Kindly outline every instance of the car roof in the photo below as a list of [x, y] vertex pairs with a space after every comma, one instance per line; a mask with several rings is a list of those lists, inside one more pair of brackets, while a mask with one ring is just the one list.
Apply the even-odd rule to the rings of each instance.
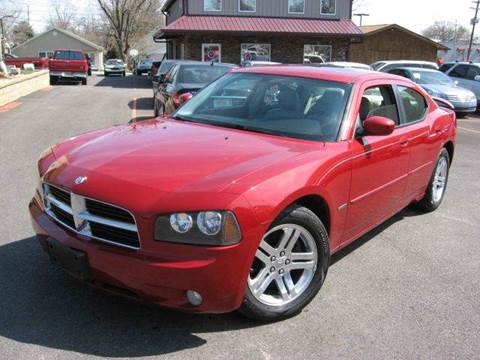
[[334, 67], [316, 67], [301, 65], [282, 65], [278, 66], [255, 67], [243, 68], [238, 68], [233, 70], [233, 72], [265, 74], [270, 75], [289, 76], [339, 82], [346, 83], [351, 83], [368, 80], [383, 79], [398, 80], [397, 76], [386, 73], [375, 72], [361, 69]]
[[444, 73], [440, 71], [435, 69], [426, 68], [408, 67], [397, 67], [399, 68], [395, 68], [388, 70], [390, 71], [398, 69], [405, 70], [407, 70], [411, 72], [427, 72], [438, 73], [442, 73], [442, 74]]
[[377, 61], [387, 64], [405, 63], [408, 64], [436, 64], [436, 63], [432, 61], [412, 60], [385, 60], [383, 61]]
[[237, 65], [226, 63], [213, 63], [197, 61], [179, 61], [176, 65], [184, 66], [189, 65], [201, 66], [210, 67], [220, 67], [218, 66], [225, 67], [237, 67]]

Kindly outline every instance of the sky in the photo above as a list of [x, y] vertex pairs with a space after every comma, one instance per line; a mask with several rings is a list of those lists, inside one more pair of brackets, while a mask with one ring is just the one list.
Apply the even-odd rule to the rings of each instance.
[[[370, 17], [364, 18], [364, 25], [369, 25], [391, 23], [396, 23], [419, 33], [435, 21], [442, 20], [450, 21], [469, 26], [470, 20], [474, 16], [474, 12], [471, 8], [474, 3], [470, 0], [458, 0], [454, 1], [450, 0], [359, 0], [362, 4], [358, 11], [361, 12], [369, 13]], [[15, 2], [20, 5], [25, 13], [28, 4], [30, 9], [30, 15], [31, 23], [37, 33], [45, 29], [49, 15], [51, 0], [20, 0]], [[72, 0], [79, 14], [86, 14], [96, 2], [92, 0]], [[354, 20], [358, 25], [358, 17]]]

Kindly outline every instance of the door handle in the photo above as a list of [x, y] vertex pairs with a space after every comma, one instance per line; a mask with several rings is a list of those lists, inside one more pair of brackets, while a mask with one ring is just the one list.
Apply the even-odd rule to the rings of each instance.
[[403, 148], [407, 147], [409, 144], [409, 140], [407, 139], [401, 139], [400, 142], [400, 146]]

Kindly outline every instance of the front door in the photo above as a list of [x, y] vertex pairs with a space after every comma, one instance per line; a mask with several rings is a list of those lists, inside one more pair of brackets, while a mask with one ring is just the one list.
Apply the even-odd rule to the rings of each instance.
[[[406, 190], [409, 160], [409, 150], [406, 130], [400, 127], [399, 109], [393, 89], [391, 85], [373, 85], [365, 89], [363, 95], [359, 112], [356, 138], [351, 142], [352, 154], [352, 173], [351, 188], [348, 207], [348, 218], [344, 238], [348, 239], [362, 233], [394, 213], [399, 207]], [[370, 116], [382, 116], [392, 119], [398, 126], [390, 136], [376, 136], [362, 135], [362, 123]]]

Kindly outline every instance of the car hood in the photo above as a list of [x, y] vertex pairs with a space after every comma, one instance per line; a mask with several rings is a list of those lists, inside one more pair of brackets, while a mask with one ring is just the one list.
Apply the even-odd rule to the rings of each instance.
[[[75, 178], [80, 177], [87, 177], [89, 186], [100, 184], [109, 191], [157, 194], [163, 192], [207, 193], [224, 191], [230, 185], [235, 184], [238, 191], [238, 182], [241, 178], [279, 162], [302, 154], [312, 149], [312, 142], [266, 135], [206, 125], [169, 120], [154, 120], [112, 128], [93, 137], [88, 134], [82, 135], [88, 140], [82, 143], [82, 136], [75, 139], [80, 145], [63, 154], [55, 153], [57, 160], [46, 173], [45, 180], [70, 188], [75, 188]], [[320, 142], [313, 147], [323, 148]], [[57, 149], [62, 149], [61, 143]]]
[[425, 90], [429, 90], [433, 92], [439, 93], [444, 95], [451, 96], [455, 95], [457, 96], [464, 97], [473, 96], [473, 92], [467, 89], [452, 85], [437, 85], [429, 84], [427, 85], [422, 85], [422, 86]]

